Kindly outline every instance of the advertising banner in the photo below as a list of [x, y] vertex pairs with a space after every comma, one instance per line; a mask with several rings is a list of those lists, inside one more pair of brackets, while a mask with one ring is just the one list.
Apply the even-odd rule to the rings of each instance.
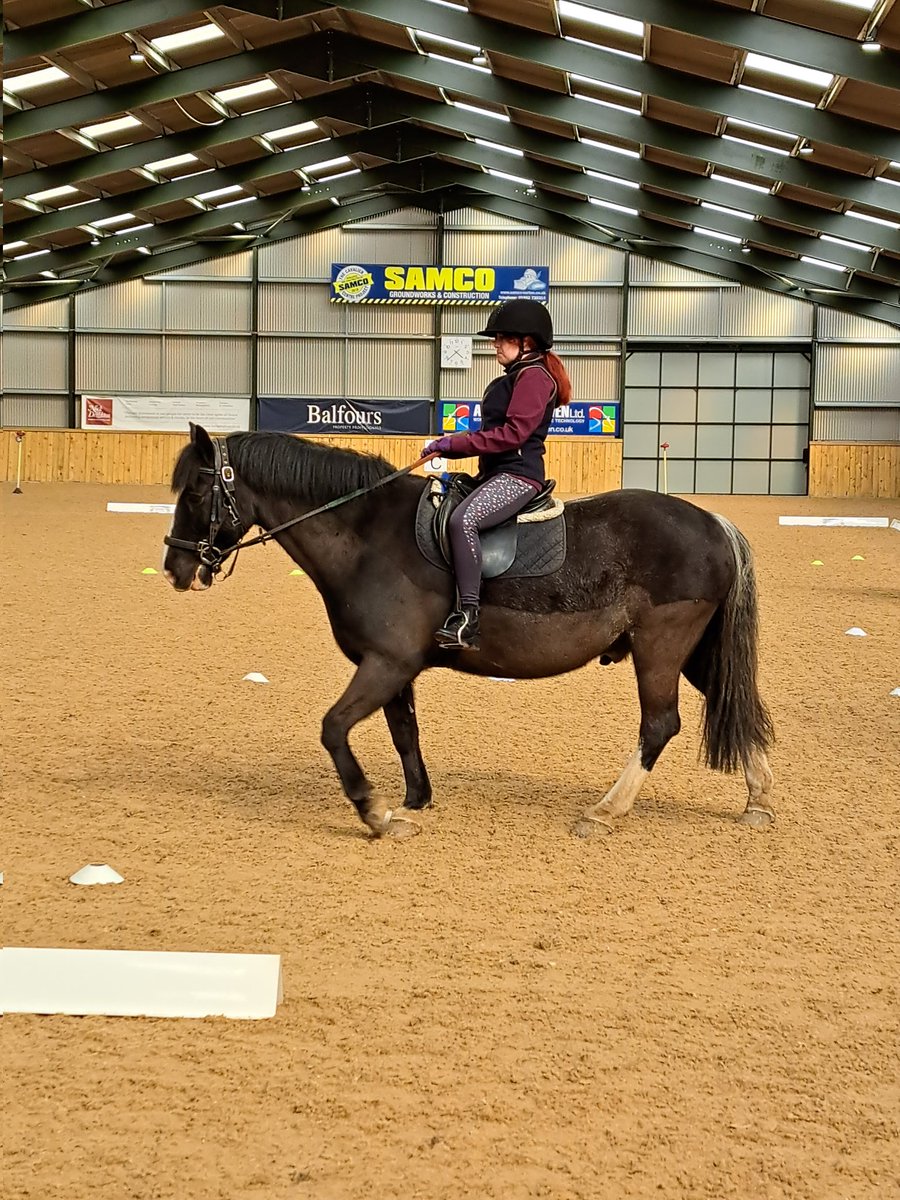
[[259, 398], [259, 430], [297, 433], [383, 434], [429, 434], [431, 430], [431, 416], [432, 402], [427, 399], [397, 400], [355, 400], [282, 398]]
[[332, 263], [330, 301], [341, 303], [459, 305], [500, 303], [509, 299], [529, 298], [546, 304], [549, 292], [549, 266], [495, 266], [473, 265], [461, 266], [362, 264]]
[[[620, 437], [620, 406], [618, 402], [574, 402], [556, 409], [549, 430], [549, 435], [596, 436]], [[440, 405], [440, 433], [445, 434], [471, 432], [481, 428], [481, 402], [443, 401]]]
[[128, 395], [105, 396], [81, 394], [81, 425], [82, 429], [120, 431], [129, 430], [188, 432], [190, 421], [200, 424], [211, 432], [221, 433], [249, 430], [250, 398], [221, 397], [136, 396]]

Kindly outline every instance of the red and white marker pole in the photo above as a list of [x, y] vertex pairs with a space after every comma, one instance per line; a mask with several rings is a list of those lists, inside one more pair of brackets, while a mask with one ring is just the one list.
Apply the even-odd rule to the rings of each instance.
[[22, 494], [21, 481], [23, 446], [25, 435], [24, 431], [16, 431], [15, 438], [17, 445], [17, 462], [16, 485], [13, 490], [13, 494]]
[[669, 447], [668, 441], [661, 444], [662, 458], [663, 488], [663, 493], [668, 494], [667, 469], [667, 451]]

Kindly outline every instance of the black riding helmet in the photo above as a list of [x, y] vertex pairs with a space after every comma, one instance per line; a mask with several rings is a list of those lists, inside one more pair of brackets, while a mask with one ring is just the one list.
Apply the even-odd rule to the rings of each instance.
[[493, 337], [503, 335], [523, 337], [528, 336], [532, 337], [537, 347], [543, 351], [549, 350], [553, 343], [553, 329], [551, 317], [546, 307], [538, 301], [524, 298], [509, 300], [492, 312], [484, 329], [478, 332], [480, 336]]

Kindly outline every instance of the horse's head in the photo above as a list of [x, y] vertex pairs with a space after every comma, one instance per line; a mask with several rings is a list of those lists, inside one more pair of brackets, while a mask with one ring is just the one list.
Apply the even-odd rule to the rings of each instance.
[[219, 569], [219, 560], [239, 542], [245, 531], [238, 505], [237, 482], [230, 464], [225, 439], [213, 440], [203, 427], [190, 423], [191, 440], [181, 453], [173, 471], [172, 486], [178, 497], [170, 532], [164, 540], [167, 548], [164, 561], [164, 575], [176, 590], [206, 590]]

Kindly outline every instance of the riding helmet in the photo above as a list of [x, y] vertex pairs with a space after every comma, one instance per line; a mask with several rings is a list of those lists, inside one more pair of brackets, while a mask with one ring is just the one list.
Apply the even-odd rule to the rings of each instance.
[[524, 298], [509, 300], [492, 312], [484, 329], [478, 332], [480, 336], [494, 337], [499, 335], [530, 336], [541, 351], [549, 350], [553, 343], [553, 329], [551, 317], [546, 307], [538, 301]]

